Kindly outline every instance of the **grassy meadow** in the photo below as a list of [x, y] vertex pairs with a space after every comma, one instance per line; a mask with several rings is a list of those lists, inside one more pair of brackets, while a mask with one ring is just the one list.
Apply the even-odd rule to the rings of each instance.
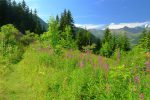
[[[126, 26], [118, 30], [109, 29], [108, 24], [102, 29], [92, 30], [100, 32], [102, 34], [96, 33], [91, 33], [90, 30], [82, 28], [82, 25], [77, 25], [74, 20], [71, 11], [66, 9], [60, 14], [50, 18], [48, 23], [44, 22], [38, 15], [36, 10], [34, 11], [27, 6], [25, 0], [20, 3], [13, 0], [0, 0], [0, 100], [150, 100], [150, 24], [144, 23], [131, 23], [131, 27], [135, 25], [140, 24], [141, 27], [130, 28]], [[111, 25], [119, 26], [125, 23], [117, 24], [112, 23]], [[99, 25], [89, 24], [90, 26], [99, 27]], [[104, 2], [106, 0], [96, 0]], [[96, 17], [93, 13], [91, 16]], [[106, 23], [107, 16], [104, 22]], [[85, 19], [87, 17], [81, 16]], [[133, 32], [138, 31], [137, 34]]]
[[147, 60], [150, 60], [149, 56], [143, 50], [138, 47], [131, 51], [127, 53], [121, 52], [118, 50], [111, 58], [107, 58], [100, 56], [91, 54], [90, 52], [84, 53], [79, 52], [81, 51], [75, 50], [63, 50], [63, 54], [59, 55], [55, 54], [53, 48], [44, 48], [40, 42], [35, 42], [28, 47], [23, 55], [22, 59], [19, 63], [15, 64], [7, 64], [1, 58], [0, 67], [0, 99], [3, 100], [87, 100], [91, 99], [98, 100], [149, 100], [150, 98], [150, 79], [149, 81], [150, 75], [150, 69], [148, 69], [146, 64]]

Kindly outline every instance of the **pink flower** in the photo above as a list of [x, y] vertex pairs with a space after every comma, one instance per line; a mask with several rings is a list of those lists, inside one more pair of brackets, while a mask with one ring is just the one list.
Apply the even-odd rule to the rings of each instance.
[[145, 63], [147, 67], [150, 67], [150, 62], [147, 62]]
[[135, 76], [134, 81], [136, 84], [140, 84], [140, 77], [139, 76]]
[[105, 64], [104, 69], [106, 72], [107, 74], [109, 70], [109, 64]]
[[84, 62], [82, 61], [80, 61], [80, 68], [83, 68], [84, 66]]
[[144, 98], [144, 93], [141, 93], [139, 96], [140, 99], [143, 100], [144, 100], [145, 96]]
[[104, 66], [104, 61], [103, 57], [100, 56], [98, 62], [99, 60], [99, 66]]

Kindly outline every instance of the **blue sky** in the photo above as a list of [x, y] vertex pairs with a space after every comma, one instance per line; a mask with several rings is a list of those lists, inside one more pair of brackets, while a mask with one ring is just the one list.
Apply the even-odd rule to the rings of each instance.
[[[75, 23], [77, 24], [84, 25], [82, 24], [94, 25], [98, 25], [100, 26], [112, 23], [117, 23], [115, 24], [122, 23], [130, 23], [145, 22], [150, 21], [150, 15], [149, 11], [150, 7], [150, 0], [25, 0], [30, 7], [31, 8], [36, 8], [38, 12], [38, 14], [43, 20], [48, 21], [48, 20], [50, 17], [51, 16], [56, 16], [54, 15], [59, 14], [65, 9], [69, 9], [71, 10], [74, 17]], [[15, 1], [20, 1], [18, 0], [17, 0]], [[21, 1], [23, 0], [19, 0]]]

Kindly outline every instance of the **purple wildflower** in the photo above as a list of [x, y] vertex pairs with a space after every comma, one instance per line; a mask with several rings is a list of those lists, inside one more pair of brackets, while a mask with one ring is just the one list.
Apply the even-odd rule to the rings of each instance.
[[150, 62], [147, 62], [145, 63], [147, 67], [150, 67]]
[[140, 77], [139, 76], [135, 76], [134, 81], [136, 84], [140, 84]]
[[141, 93], [139, 96], [140, 100], [144, 100], [145, 96], [144, 98], [144, 93]]
[[84, 61], [80, 61], [80, 68], [83, 68], [84, 66]]
[[109, 64], [105, 64], [104, 69], [107, 74], [109, 70]]
[[103, 57], [100, 56], [99, 59], [99, 66], [104, 66], [104, 61]]

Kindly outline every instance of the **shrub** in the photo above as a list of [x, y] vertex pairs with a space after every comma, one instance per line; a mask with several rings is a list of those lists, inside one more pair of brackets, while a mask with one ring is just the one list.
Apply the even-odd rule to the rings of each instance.
[[33, 42], [37, 40], [38, 40], [38, 35], [32, 32], [28, 31], [27, 31], [24, 33], [26, 34], [21, 37], [21, 42], [22, 42], [24, 46], [28, 45]]
[[9, 24], [7, 25], [5, 25], [1, 27], [0, 36], [0, 51], [4, 59], [8, 59], [9, 62], [13, 62], [14, 63], [18, 61], [20, 58], [21, 60], [22, 51], [24, 51], [20, 49], [23, 49], [19, 46], [21, 46], [20, 43], [20, 39], [21, 35], [20, 33], [13, 25]]

